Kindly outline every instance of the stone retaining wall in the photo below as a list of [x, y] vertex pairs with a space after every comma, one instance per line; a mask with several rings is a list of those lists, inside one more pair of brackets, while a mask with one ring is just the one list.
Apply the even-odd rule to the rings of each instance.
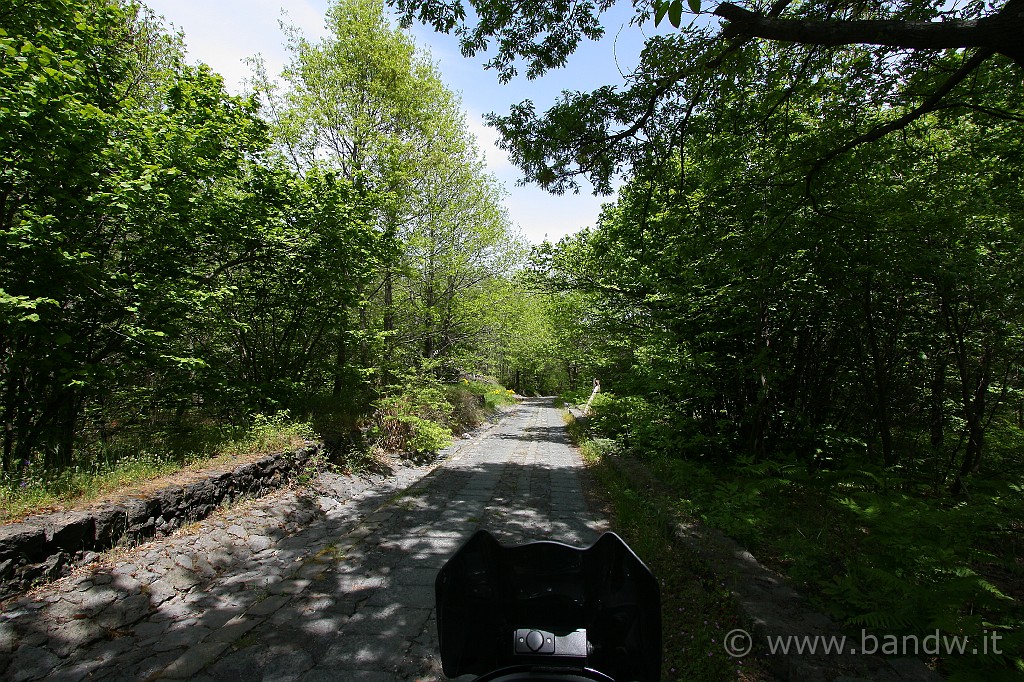
[[158, 535], [168, 535], [178, 528], [206, 517], [217, 508], [248, 496], [258, 496], [283, 485], [300, 472], [318, 450], [318, 446], [308, 446], [295, 452], [271, 455], [264, 458], [183, 486], [168, 486], [149, 497], [136, 498], [84, 510], [33, 516], [22, 522], [0, 526], [0, 600], [23, 591], [34, 584], [63, 576], [76, 566], [94, 560], [99, 553], [120, 544], [136, 544]]

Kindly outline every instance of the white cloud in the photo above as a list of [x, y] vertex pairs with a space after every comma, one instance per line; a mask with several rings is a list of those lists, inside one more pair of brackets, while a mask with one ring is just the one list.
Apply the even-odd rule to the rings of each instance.
[[582, 194], [553, 195], [534, 185], [517, 186], [516, 182], [522, 177], [520, 170], [512, 163], [505, 151], [496, 146], [499, 136], [498, 132], [485, 124], [482, 116], [470, 109], [467, 113], [467, 128], [476, 137], [478, 145], [486, 157], [487, 167], [505, 186], [508, 193], [504, 202], [511, 220], [519, 226], [524, 236], [532, 243], [539, 243], [545, 239], [556, 242], [564, 236], [596, 223], [602, 204], [611, 199], [607, 197], [596, 197], [589, 193], [592, 188], [584, 180]]
[[545, 239], [554, 242], [585, 227], [596, 225], [602, 204], [613, 199], [609, 197], [596, 197], [590, 194], [566, 195], [553, 195], [534, 185], [522, 187], [512, 187], [507, 203], [510, 219], [519, 225], [524, 236], [532, 243], [539, 243]]
[[467, 128], [476, 139], [480, 150], [485, 156], [488, 169], [499, 177], [507, 175], [509, 171], [515, 169], [506, 152], [497, 146], [499, 135], [496, 130], [486, 125], [481, 114], [467, 109], [466, 116]]
[[229, 90], [239, 92], [251, 72], [244, 60], [259, 53], [263, 57], [271, 74], [278, 74], [288, 58], [283, 46], [284, 36], [279, 24], [282, 19], [297, 26], [310, 37], [323, 35], [324, 14], [327, 4], [326, 0], [215, 0], [147, 0], [146, 5], [185, 33], [185, 41], [190, 61], [207, 63], [223, 76]]

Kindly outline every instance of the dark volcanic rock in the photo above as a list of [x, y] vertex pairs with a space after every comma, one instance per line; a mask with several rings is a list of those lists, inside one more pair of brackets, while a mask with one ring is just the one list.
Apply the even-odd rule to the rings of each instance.
[[48, 553], [52, 554], [55, 550], [60, 551], [74, 552], [90, 545], [95, 536], [95, 518], [91, 515], [79, 512], [72, 512], [64, 514], [55, 514], [47, 518], [45, 524], [48, 548]]
[[183, 486], [170, 486], [157, 492], [150, 497], [129, 499], [120, 503], [100, 506], [87, 512], [66, 512], [34, 517], [25, 522], [0, 526], [0, 598], [22, 591], [40, 580], [50, 580], [64, 575], [74, 566], [95, 558], [93, 552], [107, 550], [122, 542], [140, 542], [159, 534], [168, 535], [185, 524], [205, 518], [222, 504], [232, 502], [244, 495], [259, 494], [284, 484], [300, 470], [318, 448], [310, 445], [297, 452], [267, 456], [256, 462], [240, 465], [234, 471], [212, 473], [209, 478]]
[[16, 561], [23, 559], [30, 561], [35, 561], [45, 557], [46, 533], [44, 527], [30, 523], [17, 523], [0, 527], [0, 560], [14, 559]]
[[127, 525], [127, 512], [124, 506], [118, 505], [102, 507], [93, 511], [94, 525], [94, 549], [103, 550], [113, 547], [123, 535]]

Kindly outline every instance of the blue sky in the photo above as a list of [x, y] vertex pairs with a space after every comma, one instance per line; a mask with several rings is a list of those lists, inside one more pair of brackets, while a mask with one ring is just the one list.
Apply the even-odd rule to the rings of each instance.
[[[505, 186], [509, 196], [504, 200], [510, 216], [528, 240], [536, 244], [546, 237], [554, 241], [596, 221], [602, 203], [614, 197], [595, 197], [586, 188], [577, 195], [552, 196], [535, 186], [516, 187], [520, 173], [494, 144], [497, 134], [483, 124], [482, 115], [489, 112], [506, 113], [512, 104], [531, 98], [540, 112], [546, 110], [563, 90], [589, 90], [602, 85], [623, 83], [621, 74], [630, 72], [638, 62], [645, 31], [653, 30], [649, 24], [642, 30], [628, 23], [634, 12], [630, 2], [620, 2], [605, 17], [606, 36], [601, 42], [584, 42], [566, 67], [529, 82], [523, 75], [502, 86], [494, 72], [482, 69], [487, 57], [462, 58], [455, 38], [433, 32], [430, 28], [416, 25], [411, 30], [418, 45], [430, 51], [448, 87], [461, 94], [469, 125], [485, 153], [489, 168]], [[261, 54], [271, 74], [277, 74], [287, 59], [278, 22], [285, 11], [289, 23], [299, 26], [310, 38], [323, 35], [323, 18], [329, 0], [146, 0], [147, 5], [184, 33], [190, 60], [205, 62], [225, 78], [229, 90], [240, 92], [249, 73], [245, 58]]]

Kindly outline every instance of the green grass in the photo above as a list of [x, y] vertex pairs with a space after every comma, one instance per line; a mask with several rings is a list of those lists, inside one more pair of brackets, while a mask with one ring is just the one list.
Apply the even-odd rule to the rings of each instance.
[[[237, 427], [212, 419], [198, 419], [166, 429], [144, 426], [125, 428], [101, 445], [98, 441], [79, 449], [71, 466], [59, 472], [45, 471], [40, 456], [7, 475], [0, 476], [0, 523], [56, 508], [87, 502], [187, 469], [227, 466], [245, 459], [300, 447], [305, 440], [319, 437], [331, 445], [331, 466], [348, 472], [380, 469], [379, 451], [352, 438], [360, 432], [357, 407], [328, 398], [306, 406], [310, 421], [291, 419], [286, 411], [272, 416], [256, 415], [248, 427]], [[516, 403], [512, 392], [495, 382], [476, 380], [440, 387], [431, 400], [408, 401], [407, 412], [399, 415], [413, 449], [436, 450], [450, 442], [451, 433], [479, 425], [500, 406]]]
[[[865, 628], [880, 635], [928, 635], [937, 629], [949, 635], [969, 635], [976, 641], [994, 631], [1002, 635], [1002, 655], [947, 656], [936, 662], [940, 672], [952, 679], [1024, 679], [1024, 474], [1024, 431], [1010, 418], [999, 419], [989, 429], [983, 470], [969, 478], [970, 496], [953, 496], [935, 478], [935, 455], [907, 452], [902, 466], [885, 469], [846, 452], [838, 440], [832, 469], [811, 470], [806, 462], [790, 459], [746, 461], [716, 439], [687, 436], [686, 423], [658, 411], [641, 399], [602, 395], [587, 423], [592, 435], [572, 426], [585, 452], [605, 457], [618, 453], [642, 459], [660, 484], [669, 490], [670, 499], [654, 503], [686, 513], [732, 536], [771, 568], [785, 574], [820, 610], [854, 629]], [[937, 462], [946, 467], [946, 455]]]
[[769, 566], [787, 574], [819, 609], [856, 628], [865, 627], [882, 635], [927, 634], [936, 630], [981, 638], [984, 632], [1002, 632], [1005, 656], [948, 656], [939, 662], [940, 670], [953, 679], [1001, 679], [1024, 673], [1021, 657], [1023, 616], [1019, 599], [1024, 572], [1013, 530], [1021, 518], [1020, 486], [1007, 482], [984, 492], [979, 488], [970, 501], [935, 500], [908, 493], [883, 471], [849, 470], [808, 474], [805, 467], [774, 462], [717, 468], [662, 455], [648, 461], [658, 479], [671, 486], [680, 507], [738, 540]]
[[770, 679], [754, 661], [730, 658], [723, 650], [723, 636], [741, 624], [731, 594], [709, 569], [690, 552], [674, 541], [672, 531], [675, 515], [670, 501], [659, 496], [651, 487], [631, 481], [613, 462], [619, 449], [611, 439], [590, 439], [580, 423], [565, 415], [569, 434], [579, 446], [583, 459], [612, 504], [615, 516], [613, 528], [644, 561], [658, 579], [662, 604], [663, 651], [662, 679], [667, 682], [680, 681], [760, 680]]
[[286, 412], [271, 416], [256, 415], [250, 427], [243, 429], [221, 429], [209, 427], [197, 427], [186, 433], [154, 434], [145, 437], [127, 436], [113, 439], [104, 449], [85, 450], [78, 453], [74, 465], [58, 473], [45, 472], [40, 460], [34, 460], [14, 474], [0, 478], [0, 522], [19, 518], [55, 507], [87, 502], [159, 477], [170, 475], [188, 468], [195, 469], [229, 465], [240, 460], [298, 448], [315, 435], [308, 423], [291, 420]]

